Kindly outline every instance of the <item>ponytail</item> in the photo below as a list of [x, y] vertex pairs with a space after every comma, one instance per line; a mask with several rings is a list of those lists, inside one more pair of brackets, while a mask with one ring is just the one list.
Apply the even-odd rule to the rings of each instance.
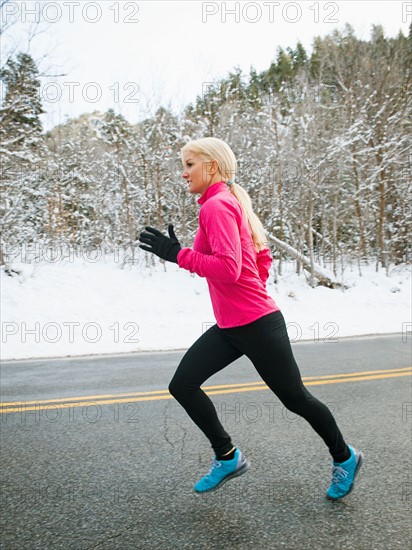
[[253, 210], [251, 199], [246, 190], [237, 183], [233, 183], [230, 187], [230, 191], [235, 195], [246, 214], [254, 245], [257, 252], [267, 247], [267, 243], [266, 232], [261, 221], [260, 220]]

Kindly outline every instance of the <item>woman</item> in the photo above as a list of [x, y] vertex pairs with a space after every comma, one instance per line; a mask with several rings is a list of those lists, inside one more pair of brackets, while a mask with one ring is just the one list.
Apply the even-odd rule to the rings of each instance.
[[148, 246], [139, 246], [165, 260], [177, 263], [181, 267], [206, 278], [217, 323], [207, 330], [184, 354], [168, 389], [210, 441], [215, 457], [207, 474], [194, 485], [195, 491], [199, 493], [214, 491], [225, 482], [244, 473], [250, 465], [240, 449], [236, 448], [219, 420], [213, 403], [200, 387], [204, 381], [243, 355], [251, 360], [262, 379], [289, 410], [305, 418], [326, 444], [333, 459], [332, 470], [332, 482], [326, 493], [328, 499], [337, 500], [349, 494], [363, 459], [363, 453], [346, 444], [329, 409], [311, 394], [303, 385], [298, 367], [294, 359], [283, 316], [279, 308], [265, 290], [272, 258], [266, 245], [264, 228], [253, 211], [250, 198], [246, 191], [234, 181], [236, 170], [236, 159], [230, 147], [220, 139], [210, 137], [188, 142], [181, 150], [185, 178], [190, 194], [200, 194], [199, 228], [194, 239], [193, 249], [180, 246], [170, 223], [168, 228], [169, 238], [153, 227], [145, 227], [138, 240]]

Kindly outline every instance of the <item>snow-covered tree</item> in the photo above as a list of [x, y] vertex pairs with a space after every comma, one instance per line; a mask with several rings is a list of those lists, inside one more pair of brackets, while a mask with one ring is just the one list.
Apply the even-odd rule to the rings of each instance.
[[[2, 245], [18, 245], [35, 240], [42, 226], [45, 203], [47, 199], [47, 190], [41, 185], [46, 153], [39, 114], [43, 113], [38, 91], [40, 84], [36, 65], [30, 55], [20, 52], [15, 59], [10, 58], [0, 72], [0, 77], [3, 83], [5, 92], [0, 111], [0, 143], [1, 179], [1, 219]], [[1, 259], [2, 264], [7, 261], [2, 248]]]

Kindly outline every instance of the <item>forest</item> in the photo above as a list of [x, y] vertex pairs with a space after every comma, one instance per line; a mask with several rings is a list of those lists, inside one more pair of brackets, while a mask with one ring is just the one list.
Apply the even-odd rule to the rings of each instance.
[[182, 246], [191, 246], [197, 229], [198, 203], [188, 192], [182, 176], [180, 148], [190, 139], [213, 135], [228, 142], [238, 159], [236, 181], [248, 191], [255, 211], [263, 223], [278, 273], [282, 274], [282, 263], [293, 258], [297, 271], [309, 270], [311, 284], [322, 279], [322, 268], [336, 276], [348, 262], [361, 266], [373, 263], [377, 269], [410, 262], [412, 209], [411, 192], [411, 104], [412, 24], [408, 36], [386, 37], [381, 26], [372, 26], [368, 41], [358, 39], [349, 24], [342, 30], [314, 38], [310, 54], [300, 43], [285, 49], [278, 48], [269, 67], [260, 73], [251, 67], [248, 75], [236, 67], [223, 78], [203, 85], [202, 93], [177, 114], [160, 105], [154, 114], [133, 125], [114, 111], [86, 113], [44, 132], [40, 119], [44, 111], [39, 92], [39, 70], [29, 53], [17, 52], [0, 68], [0, 75], [5, 91], [0, 109], [1, 165], [1, 235], [0, 264], [10, 275], [17, 249], [34, 250], [29, 256], [31, 262], [44, 250], [121, 251], [126, 261], [152, 263], [156, 259], [138, 248], [137, 237], [146, 224], [165, 231], [171, 222]]

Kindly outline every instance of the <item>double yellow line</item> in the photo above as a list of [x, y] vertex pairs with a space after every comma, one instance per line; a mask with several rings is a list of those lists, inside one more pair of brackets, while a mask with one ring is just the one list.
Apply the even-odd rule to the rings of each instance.
[[[108, 405], [112, 404], [142, 401], [154, 401], [173, 398], [167, 389], [155, 391], [92, 395], [30, 401], [10, 402], [0, 403], [0, 413], [12, 413], [20, 410], [29, 411], [36, 411], [41, 407], [46, 408], [61, 408], [78, 407], [88, 405]], [[302, 379], [306, 386], [331, 384], [392, 378], [412, 375], [412, 368], [407, 367], [398, 369], [376, 370], [319, 376], [303, 377]], [[268, 386], [262, 381], [208, 386], [202, 386], [203, 390], [209, 395], [225, 394], [265, 390], [269, 390]]]

